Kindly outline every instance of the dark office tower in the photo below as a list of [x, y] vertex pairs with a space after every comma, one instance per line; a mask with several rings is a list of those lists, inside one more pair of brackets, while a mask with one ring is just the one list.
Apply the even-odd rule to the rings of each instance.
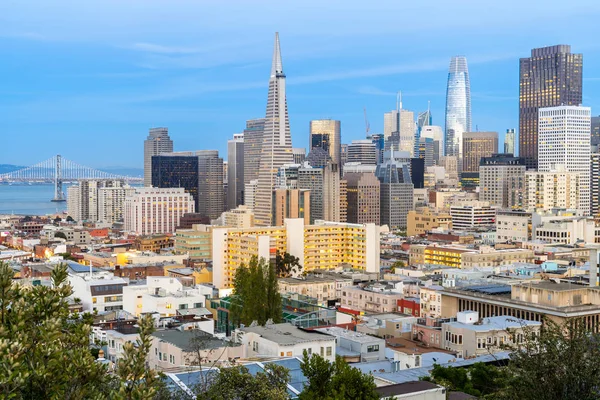
[[410, 174], [411, 180], [415, 189], [420, 189], [424, 188], [425, 159], [419, 158], [410, 158]]
[[239, 205], [243, 204], [244, 194], [244, 138], [243, 134], [235, 134], [232, 140], [228, 140], [227, 185], [227, 209], [234, 209]]
[[489, 157], [498, 152], [498, 136], [497, 132], [465, 132], [463, 135], [463, 144], [464, 154], [461, 181], [463, 187], [469, 187], [473, 188], [479, 185], [479, 168], [482, 157]]
[[593, 146], [590, 163], [590, 212], [591, 216], [596, 217], [600, 216], [600, 154], [597, 146]]
[[259, 119], [254, 119], [246, 121], [246, 128], [244, 131], [244, 185], [249, 183], [250, 181], [258, 179], [258, 172], [259, 168], [265, 122], [264, 117]]
[[570, 45], [557, 45], [549, 47], [535, 49], [531, 50], [531, 57], [520, 59], [520, 85], [519, 108], [519, 156], [524, 158], [527, 167], [537, 169], [538, 163], [538, 114], [539, 108], [566, 105], [582, 105], [582, 78], [583, 58], [582, 54], [572, 54]]
[[170, 138], [168, 132], [168, 128], [152, 128], [149, 130], [149, 134], [147, 138], [144, 142], [144, 186], [147, 187], [151, 186], [152, 178], [152, 157], [160, 154], [173, 152], [173, 142]]
[[598, 117], [591, 117], [591, 144], [592, 146], [596, 146], [600, 145], [600, 116], [596, 116]]
[[327, 151], [335, 164], [340, 165], [341, 161], [341, 122], [338, 120], [325, 119], [327, 120], [314, 120], [310, 121], [310, 128], [309, 141], [310, 151], [316, 147], [319, 147]]
[[220, 158], [217, 150], [202, 150], [196, 152], [198, 163], [198, 206], [196, 210], [197, 213], [208, 216], [211, 219], [217, 219], [223, 213], [224, 209], [223, 180], [223, 159]]
[[181, 153], [168, 153], [151, 157], [151, 186], [157, 188], [184, 188], [185, 192], [189, 193], [193, 196], [197, 210], [198, 204], [198, 157], [192, 152], [183, 152]]

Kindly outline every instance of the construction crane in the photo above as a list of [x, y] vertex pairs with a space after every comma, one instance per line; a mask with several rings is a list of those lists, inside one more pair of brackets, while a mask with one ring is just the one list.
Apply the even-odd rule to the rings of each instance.
[[370, 130], [370, 125], [368, 121], [366, 109], [366, 107], [363, 108], [364, 112], [364, 115], [366, 131], [366, 135], [368, 138]]

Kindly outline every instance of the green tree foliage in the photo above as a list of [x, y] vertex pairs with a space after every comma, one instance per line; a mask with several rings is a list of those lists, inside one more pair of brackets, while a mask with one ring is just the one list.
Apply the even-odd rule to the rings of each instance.
[[454, 391], [460, 391], [478, 397], [484, 397], [493, 395], [504, 389], [507, 383], [507, 370], [483, 363], [475, 363], [472, 367], [468, 368], [445, 367], [435, 364], [431, 372], [431, 376], [425, 380], [432, 381]]
[[234, 279], [234, 288], [230, 313], [233, 324], [237, 326], [241, 324], [250, 325], [253, 321], [257, 321], [260, 325], [264, 325], [270, 319], [276, 323], [282, 321], [282, 301], [278, 289], [277, 276], [274, 267], [262, 259], [259, 261], [254, 256], [247, 267], [243, 264], [238, 267]]
[[66, 221], [69, 222], [75, 222], [75, 220], [69, 215], [68, 217], [67, 215]]
[[397, 261], [395, 262], [394, 262], [391, 268], [391, 272], [394, 273], [395, 273], [396, 269], [402, 269], [406, 267], [406, 264], [402, 261]]
[[72, 295], [72, 289], [67, 283], [67, 269], [65, 265], [59, 265], [51, 272], [52, 286], [23, 287], [12, 284], [13, 270], [6, 264], [0, 262], [0, 399], [151, 399], [160, 385], [154, 372], [144, 367], [153, 327], [151, 319], [143, 319], [140, 323], [140, 339], [135, 347], [131, 344], [125, 346], [125, 357], [118, 365], [116, 374], [109, 374], [106, 366], [96, 361], [90, 350], [90, 335], [92, 318], [90, 314], [72, 314], [69, 310], [68, 297]]
[[299, 262], [299, 258], [292, 255], [286, 252], [282, 254], [277, 250], [276, 254], [275, 263], [277, 275], [279, 277], [288, 277], [296, 273], [300, 273], [302, 267]]
[[198, 400], [286, 400], [290, 398], [287, 392], [287, 385], [290, 380], [289, 370], [281, 366], [268, 363], [265, 367], [265, 372], [258, 372], [254, 377], [245, 366], [240, 366], [220, 369], [218, 373], [212, 374], [212, 378], [208, 388], [201, 386], [194, 389], [194, 393]]
[[513, 351], [508, 368], [510, 378], [506, 389], [498, 394], [495, 398], [504, 399], [522, 399], [549, 400], [553, 399], [574, 400], [600, 399], [600, 333], [590, 333], [583, 319], [573, 319], [561, 325], [549, 320], [545, 320], [543, 328], [539, 335], [531, 331], [525, 331], [525, 338], [518, 351]]
[[373, 377], [370, 375], [364, 374], [359, 370], [348, 365], [340, 356], [336, 357], [335, 363], [331, 363], [315, 353], [310, 357], [305, 350], [301, 365], [301, 369], [308, 381], [299, 397], [300, 400], [310, 400], [314, 399], [331, 400], [359, 399], [364, 400], [374, 400], [379, 399]]

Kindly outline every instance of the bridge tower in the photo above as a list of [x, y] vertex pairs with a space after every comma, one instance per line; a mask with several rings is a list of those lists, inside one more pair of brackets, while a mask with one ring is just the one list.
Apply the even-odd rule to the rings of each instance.
[[54, 177], [55, 193], [54, 198], [50, 201], [55, 202], [66, 202], [65, 196], [63, 192], [63, 186], [61, 166], [61, 162], [62, 160], [61, 155], [57, 155], [56, 158], [55, 176]]

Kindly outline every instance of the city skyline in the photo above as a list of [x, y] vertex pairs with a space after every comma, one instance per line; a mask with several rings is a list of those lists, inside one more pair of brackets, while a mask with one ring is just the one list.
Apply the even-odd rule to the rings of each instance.
[[[459, 53], [467, 56], [472, 88], [472, 128], [501, 132], [500, 141], [507, 128], [518, 128], [518, 58], [527, 57], [532, 48], [564, 43], [585, 56], [584, 93], [583, 103], [597, 116], [599, 100], [593, 94], [600, 84], [600, 77], [592, 75], [600, 64], [600, 53], [594, 42], [583, 34], [585, 22], [600, 14], [600, 6], [592, 2], [576, 10], [558, 3], [550, 10], [535, 10], [551, 20], [566, 15], [580, 17], [583, 21], [568, 32], [556, 33], [546, 26], [526, 27], [519, 24], [525, 16], [512, 16], [501, 8], [493, 18], [482, 11], [483, 5], [471, 4], [465, 16], [466, 5], [430, 13], [427, 21], [402, 27], [377, 27], [389, 14], [373, 10], [364, 15], [370, 34], [357, 33], [343, 18], [359, 13], [353, 5], [339, 11], [331, 28], [320, 27], [310, 33], [288, 17], [272, 18], [262, 26], [247, 25], [248, 34], [240, 41], [238, 27], [229, 32], [211, 22], [196, 29], [183, 11], [187, 7], [200, 11], [202, 22], [220, 13], [212, 4], [203, 8], [184, 2], [181, 9], [171, 10], [165, 18], [180, 18], [182, 23], [168, 31], [156, 25], [160, 7], [151, 7], [136, 20], [140, 30], [128, 31], [125, 20], [139, 10], [135, 4], [123, 8], [121, 17], [101, 24], [100, 18], [115, 8], [110, 3], [95, 16], [68, 19], [46, 9], [59, 24], [49, 24], [44, 13], [19, 4], [10, 6], [0, 31], [7, 61], [0, 69], [7, 78], [0, 105], [5, 130], [14, 139], [0, 150], [0, 163], [28, 165], [59, 152], [68, 157], [95, 167], [115, 166], [142, 167], [142, 155], [133, 151], [124, 158], [113, 147], [133, 148], [152, 126], [168, 126], [176, 151], [213, 148], [226, 155], [227, 139], [242, 131], [246, 120], [261, 117], [264, 112], [265, 83], [272, 33], [279, 30], [286, 43], [290, 121], [294, 147], [307, 147], [309, 120], [329, 118], [342, 121], [343, 143], [365, 138], [362, 107], [366, 107], [372, 133], [383, 133], [383, 113], [394, 107], [396, 92], [402, 90], [404, 107], [418, 115], [430, 101], [434, 125], [444, 126], [445, 84], [449, 59]], [[395, 33], [409, 34], [420, 32], [413, 40], [403, 43], [402, 52], [389, 52], [389, 44]], [[42, 67], [31, 61], [31, 53], [47, 60]], [[300, 21], [309, 17], [305, 9], [294, 15]], [[471, 35], [486, 25], [486, 33], [478, 38]], [[80, 4], [72, 10], [73, 15], [87, 10]], [[95, 150], [82, 155], [81, 143]], [[401, 6], [383, 1], [392, 12]], [[489, 42], [503, 37], [492, 50]], [[222, 19], [238, 19], [242, 13]], [[257, 25], [266, 20], [264, 16], [257, 19]], [[254, 15], [266, 5], [258, 5]], [[329, 10], [336, 6], [322, 5]], [[515, 28], [507, 35], [507, 28]]]

